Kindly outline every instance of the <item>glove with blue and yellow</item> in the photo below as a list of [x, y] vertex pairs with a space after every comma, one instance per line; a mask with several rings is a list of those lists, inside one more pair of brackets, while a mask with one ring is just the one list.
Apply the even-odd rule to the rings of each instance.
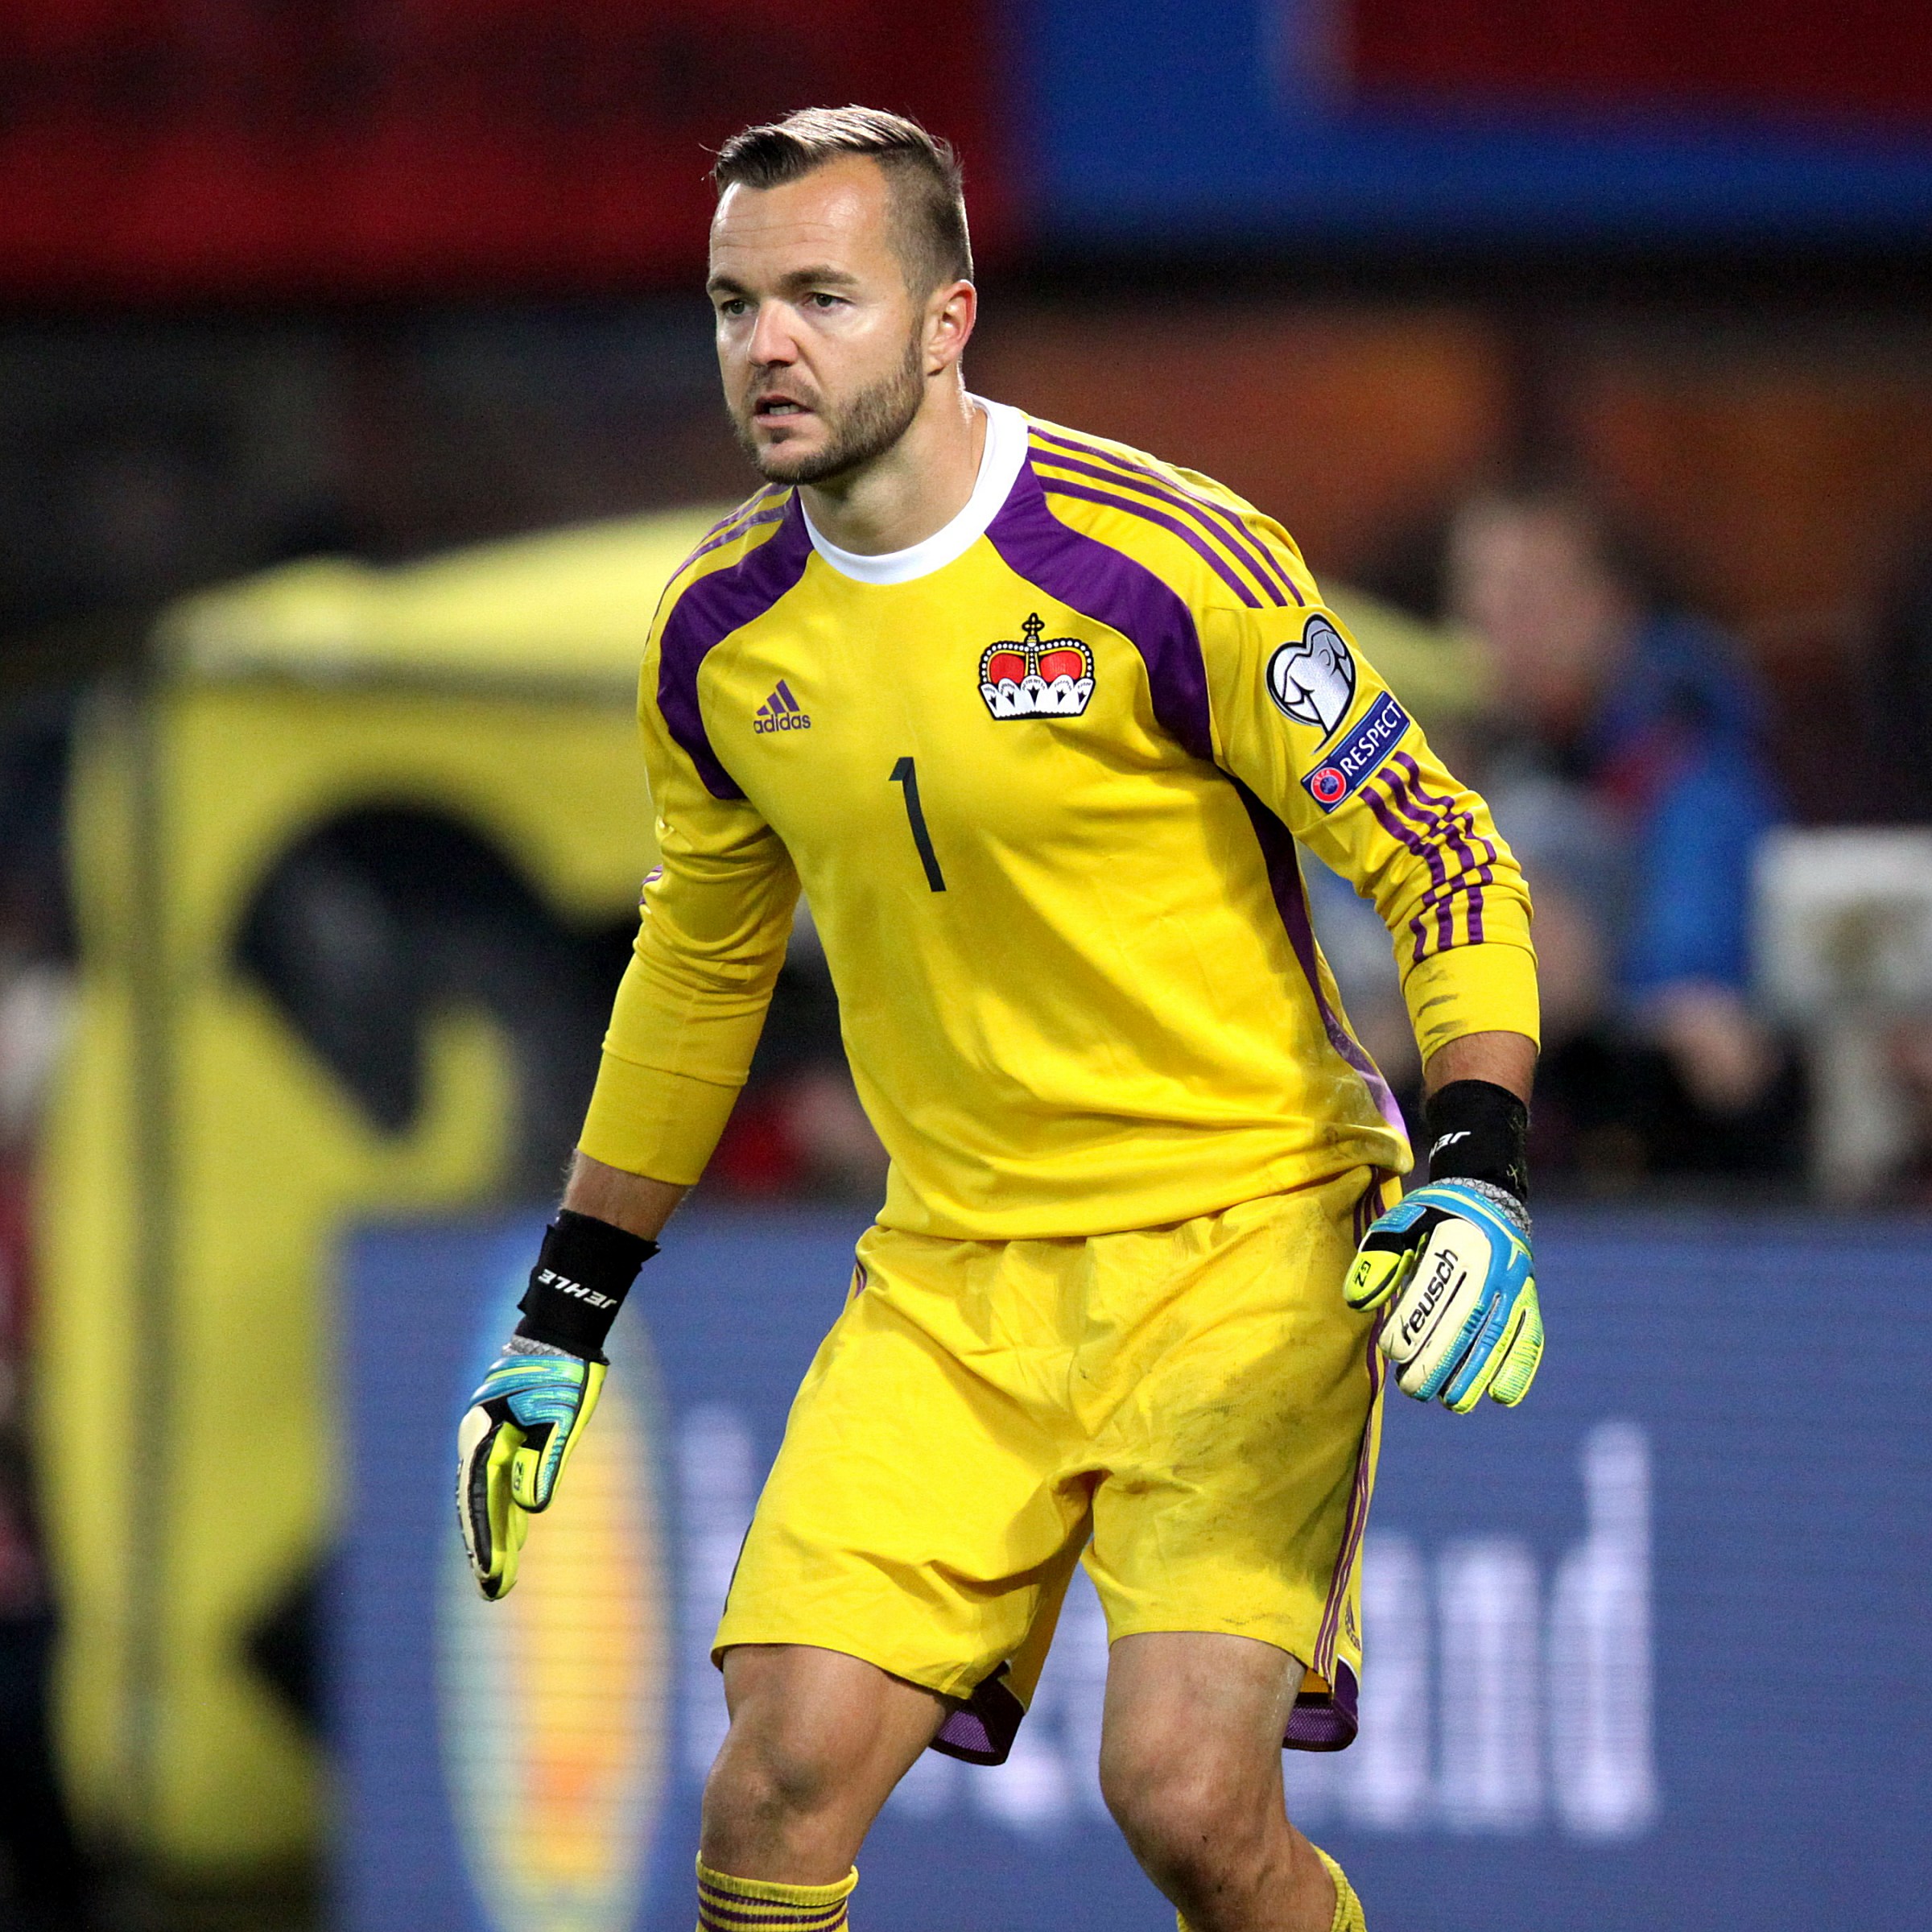
[[597, 1406], [608, 1367], [602, 1349], [613, 1322], [643, 1261], [658, 1251], [654, 1244], [603, 1221], [565, 1209], [551, 1223], [520, 1307], [523, 1319], [472, 1397], [458, 1431], [457, 1512], [472, 1570], [485, 1599], [500, 1599], [514, 1586], [530, 1517], [550, 1506], [565, 1467]]
[[1377, 1343], [1394, 1368], [1398, 1387], [1419, 1401], [1437, 1399], [1459, 1414], [1472, 1411], [1485, 1393], [1505, 1406], [1519, 1403], [1534, 1381], [1543, 1350], [1544, 1332], [1533, 1271], [1526, 1200], [1526, 1107], [1513, 1093], [1486, 1081], [1449, 1083], [1425, 1102], [1430, 1179], [1371, 1224], [1344, 1286], [1348, 1304], [1360, 1312], [1386, 1308]]

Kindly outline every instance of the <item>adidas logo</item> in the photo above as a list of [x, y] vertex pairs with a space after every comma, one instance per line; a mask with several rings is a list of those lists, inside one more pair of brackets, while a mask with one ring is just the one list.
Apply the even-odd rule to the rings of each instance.
[[755, 712], [753, 723], [754, 733], [762, 733], [811, 729], [811, 721], [782, 679], [770, 698]]

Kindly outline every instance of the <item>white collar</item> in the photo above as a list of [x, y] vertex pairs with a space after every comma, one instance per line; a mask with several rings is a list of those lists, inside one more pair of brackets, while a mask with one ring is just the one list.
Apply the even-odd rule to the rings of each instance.
[[851, 552], [831, 543], [815, 526], [801, 497], [800, 506], [811, 544], [821, 559], [843, 576], [871, 584], [900, 584], [928, 575], [956, 560], [981, 536], [1008, 498], [1026, 457], [1029, 438], [1027, 418], [1016, 407], [974, 396], [968, 398], [987, 417], [987, 431], [976, 480], [967, 503], [943, 527], [919, 543], [894, 552], [868, 555]]

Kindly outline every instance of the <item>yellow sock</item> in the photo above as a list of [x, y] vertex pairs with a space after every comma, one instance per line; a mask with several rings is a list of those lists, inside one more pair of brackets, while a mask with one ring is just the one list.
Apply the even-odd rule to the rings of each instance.
[[859, 1878], [855, 1866], [843, 1880], [828, 1885], [800, 1885], [740, 1878], [712, 1870], [700, 1860], [696, 1863], [699, 1907], [697, 1932], [844, 1932], [848, 1926], [847, 1901]]
[[[1365, 1923], [1361, 1904], [1339, 1864], [1319, 1847], [1311, 1846], [1329, 1872], [1335, 1887], [1336, 1900], [1330, 1932], [1365, 1932]], [[1191, 1932], [1183, 1915], [1177, 1913], [1177, 1932]]]

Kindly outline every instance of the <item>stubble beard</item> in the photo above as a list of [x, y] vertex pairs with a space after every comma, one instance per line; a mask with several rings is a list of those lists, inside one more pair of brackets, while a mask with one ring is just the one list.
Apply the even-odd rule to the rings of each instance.
[[815, 453], [789, 456], [782, 448], [762, 449], [749, 417], [733, 411], [733, 427], [744, 452], [765, 481], [778, 484], [808, 485], [835, 478], [864, 465], [890, 450], [909, 429], [923, 400], [924, 384], [919, 343], [912, 337], [898, 368], [855, 396], [834, 415], [820, 407], [819, 413], [831, 431], [828, 442]]

